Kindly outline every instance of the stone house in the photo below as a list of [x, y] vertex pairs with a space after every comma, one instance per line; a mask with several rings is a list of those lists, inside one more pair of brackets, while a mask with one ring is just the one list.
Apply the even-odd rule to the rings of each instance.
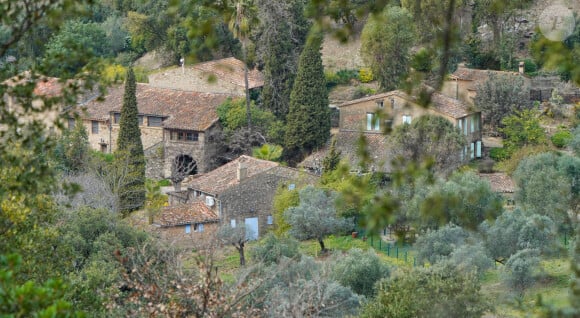
[[490, 70], [473, 69], [465, 67], [465, 64], [459, 64], [457, 70], [448, 76], [448, 77], [444, 82], [441, 92], [445, 95], [473, 105], [477, 87], [489, 79], [490, 74], [499, 75], [508, 75], [522, 78], [526, 86], [531, 89], [532, 80], [524, 74], [524, 65], [520, 66], [519, 72], [513, 72]]
[[[371, 170], [390, 172], [390, 163], [392, 159], [388, 150], [388, 142], [384, 132], [386, 128], [399, 126], [405, 123], [410, 123], [415, 119], [426, 114], [442, 116], [463, 132], [468, 142], [462, 155], [468, 158], [480, 158], [482, 154], [481, 112], [473, 110], [469, 105], [456, 99], [448, 97], [435, 91], [431, 97], [431, 105], [427, 108], [419, 105], [415, 97], [411, 96], [400, 90], [396, 90], [349, 101], [338, 105], [339, 111], [339, 129], [334, 138], [337, 142], [336, 146], [350, 163], [351, 167], [356, 167], [360, 164], [357, 154], [358, 141], [361, 134], [366, 137], [370, 157], [373, 161]], [[299, 165], [311, 171], [320, 172], [322, 160], [328, 151], [328, 146], [303, 160], [304, 161]]]
[[211, 239], [212, 234], [216, 232], [219, 226], [219, 219], [213, 209], [207, 205], [204, 201], [198, 199], [192, 201], [187, 204], [180, 204], [164, 207], [160, 215], [153, 223], [154, 228], [161, 238], [169, 242], [182, 246], [188, 246], [201, 247]]
[[251, 239], [255, 239], [264, 234], [275, 225], [272, 213], [273, 199], [279, 186], [286, 186], [292, 189], [298, 184], [313, 184], [317, 181], [317, 177], [311, 174], [287, 167], [282, 166], [278, 163], [255, 158], [243, 155], [238, 158], [210, 172], [193, 177], [185, 186], [187, 190], [170, 193], [169, 201], [171, 206], [180, 205], [188, 205], [197, 200], [201, 200], [215, 212], [222, 224], [229, 224], [233, 227], [240, 224], [245, 224]]
[[[186, 66], [170, 68], [150, 75], [149, 80], [150, 85], [154, 87], [180, 89], [178, 90], [226, 94], [241, 96], [245, 96], [244, 62], [233, 57], [221, 59], [200, 63], [190, 66]], [[262, 73], [256, 69], [253, 69], [248, 71], [248, 85], [250, 92], [261, 88], [264, 82]]]
[[[136, 95], [139, 114], [138, 115], [142, 141], [147, 161], [147, 176], [151, 178], [168, 178], [171, 174], [171, 168], [173, 160], [196, 163], [188, 174], [210, 171], [213, 167], [212, 160], [216, 153], [215, 141], [212, 136], [221, 129], [219, 125], [219, 118], [216, 111], [217, 107], [232, 96], [225, 94], [202, 93], [155, 87], [145, 84], [138, 83], [136, 87]], [[119, 124], [124, 93], [124, 85], [110, 88], [102, 101], [94, 99], [80, 106], [85, 111], [80, 114], [87, 131], [91, 148], [104, 152], [112, 153], [116, 148]], [[74, 119], [70, 118], [69, 127], [74, 127]]]

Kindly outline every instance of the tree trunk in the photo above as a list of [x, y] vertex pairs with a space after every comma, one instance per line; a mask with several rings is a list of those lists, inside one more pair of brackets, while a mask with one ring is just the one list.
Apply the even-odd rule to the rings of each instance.
[[323, 253], [327, 252], [326, 251], [326, 249], [324, 243], [322, 239], [318, 239], [319, 244], [320, 244], [322, 254]]
[[252, 125], [251, 127], [251, 115], [250, 102], [249, 87], [248, 76], [247, 55], [245, 45], [243, 45], [242, 51], [243, 49], [244, 69], [245, 93], [246, 99], [246, 108], [248, 128], [251, 132]]
[[240, 266], [245, 266], [245, 262], [244, 247], [245, 244], [244, 243], [240, 243], [237, 247], [239, 253], [240, 259]]

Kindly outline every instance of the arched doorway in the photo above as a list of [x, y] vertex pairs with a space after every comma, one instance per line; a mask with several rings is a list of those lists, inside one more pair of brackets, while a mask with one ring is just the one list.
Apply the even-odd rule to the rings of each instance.
[[172, 167], [172, 174], [176, 174], [180, 175], [184, 178], [188, 176], [197, 174], [197, 164], [195, 160], [191, 156], [182, 154], [175, 157]]

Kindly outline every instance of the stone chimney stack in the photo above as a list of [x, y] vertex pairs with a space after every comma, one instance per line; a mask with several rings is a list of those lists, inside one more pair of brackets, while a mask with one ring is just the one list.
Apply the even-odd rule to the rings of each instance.
[[238, 160], [237, 178], [238, 182], [242, 181], [243, 180], [247, 177], [247, 168], [243, 158], [240, 158], [239, 162]]
[[523, 75], [525, 70], [525, 63], [522, 61], [520, 61], [519, 64], [519, 74]]

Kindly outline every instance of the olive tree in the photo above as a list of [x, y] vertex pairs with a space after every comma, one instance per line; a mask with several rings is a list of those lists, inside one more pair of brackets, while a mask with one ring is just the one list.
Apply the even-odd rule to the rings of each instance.
[[295, 207], [291, 207], [284, 212], [284, 218], [291, 227], [290, 234], [300, 240], [313, 239], [317, 239], [321, 248], [321, 252], [327, 252], [323, 241], [325, 237], [331, 234], [343, 232], [353, 228], [354, 225], [352, 219], [347, 219], [339, 217], [336, 211], [335, 202], [337, 195], [332, 192], [328, 194], [323, 190], [311, 186], [307, 186], [299, 192], [300, 200], [300, 204]]

